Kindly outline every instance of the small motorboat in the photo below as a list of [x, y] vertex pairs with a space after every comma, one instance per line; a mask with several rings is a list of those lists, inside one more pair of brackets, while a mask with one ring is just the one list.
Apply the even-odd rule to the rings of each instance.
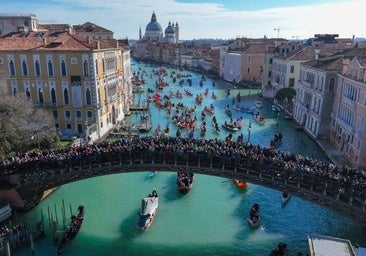
[[255, 120], [258, 124], [263, 125], [265, 124], [265, 120], [264, 116], [260, 115], [262, 114], [256, 113], [253, 115]]
[[239, 131], [239, 128], [235, 126], [231, 123], [229, 123], [225, 121], [225, 123], [221, 125], [224, 127], [224, 128], [230, 131], [234, 132]]
[[242, 189], [242, 190], [247, 189], [248, 186], [246, 182], [239, 181], [238, 179], [234, 179], [232, 180], [233, 182], [237, 187], [237, 188]]
[[60, 255], [69, 247], [76, 236], [78, 234], [83, 223], [85, 212], [84, 207], [83, 205], [79, 205], [77, 209], [78, 209], [78, 213], [73, 215], [72, 215], [70, 224], [67, 227], [67, 228], [63, 234], [63, 236], [60, 243], [58, 247], [58, 255]]
[[292, 196], [287, 193], [288, 192], [283, 192], [281, 196], [281, 205], [282, 207], [286, 206], [289, 201], [291, 197]]
[[259, 209], [259, 205], [258, 203], [254, 203], [250, 210], [249, 217], [248, 216], [247, 220], [249, 224], [252, 228], [256, 228], [259, 227], [261, 218], [260, 216]]
[[146, 197], [142, 199], [141, 204], [141, 211], [139, 212], [138, 227], [141, 231], [149, 228], [153, 222], [155, 218], [158, 206], [158, 195], [156, 191], [156, 189], [153, 189], [152, 193], [150, 194]]
[[147, 174], [147, 178], [149, 179], [152, 178], [157, 175], [158, 172], [156, 171], [151, 171]]
[[229, 105], [226, 105], [225, 109], [224, 109], [226, 114], [231, 118], [232, 117], [232, 113], [230, 109]]
[[273, 148], [278, 148], [282, 143], [282, 139], [283, 137], [281, 132], [277, 133], [276, 133], [273, 138], [272, 140], [271, 138], [270, 145]]
[[186, 194], [192, 189], [194, 180], [194, 173], [178, 172], [177, 175], [177, 184], [179, 192], [183, 193], [181, 194]]
[[277, 106], [276, 105], [272, 105], [272, 107], [271, 107], [273, 112], [280, 112], [281, 109]]
[[258, 108], [262, 108], [263, 106], [263, 105], [262, 101], [255, 101], [254, 104], [255, 107]]

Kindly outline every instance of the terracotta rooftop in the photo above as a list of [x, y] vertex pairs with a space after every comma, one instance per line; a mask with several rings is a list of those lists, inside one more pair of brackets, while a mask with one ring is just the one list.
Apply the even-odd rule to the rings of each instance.
[[[50, 49], [63, 51], [68, 50], [85, 51], [98, 49], [97, 45], [99, 41], [100, 49], [116, 48], [117, 44], [117, 40], [113, 39], [100, 39], [102, 40], [87, 39], [86, 37], [70, 34], [68, 32], [60, 31], [47, 31], [43, 32], [15, 32], [0, 36], [0, 50], [14, 50], [12, 51], [21, 50], [25, 51], [34, 50], [44, 50], [49, 51]], [[119, 44], [119, 47], [125, 46], [123, 45]]]
[[76, 33], [87, 32], [99, 33], [104, 32], [113, 33], [113, 32], [100, 26], [94, 24], [90, 22], [86, 22], [86, 23], [79, 25], [74, 25], [73, 27]]

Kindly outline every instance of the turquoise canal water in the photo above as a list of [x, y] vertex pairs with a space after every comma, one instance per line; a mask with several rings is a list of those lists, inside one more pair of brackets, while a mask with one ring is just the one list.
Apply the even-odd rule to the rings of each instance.
[[[281, 241], [287, 243], [291, 255], [296, 255], [297, 251], [308, 252], [307, 235], [312, 233], [342, 237], [366, 246], [366, 231], [364, 227], [344, 217], [294, 196], [285, 207], [281, 207], [279, 191], [251, 184], [246, 191], [239, 191], [230, 180], [212, 176], [196, 175], [193, 189], [186, 195], [181, 195], [176, 188], [176, 173], [162, 170], [153, 178], [147, 179], [148, 171], [142, 172], [108, 175], [102, 177], [92, 178], [62, 186], [33, 210], [25, 214], [17, 213], [20, 220], [32, 224], [44, 215], [47, 237], [35, 242], [35, 255], [56, 255], [57, 247], [50, 228], [49, 216], [58, 216], [58, 228], [62, 231], [61, 208], [63, 200], [68, 210], [70, 205], [75, 209], [79, 203], [85, 204], [86, 214], [85, 221], [79, 234], [64, 255], [106, 255], [110, 256], [145, 255], [159, 255], [163, 256], [174, 255], [253, 255], [266, 256]], [[232, 104], [232, 98], [241, 93], [241, 103], [252, 106], [255, 100], [261, 100], [265, 106], [258, 111], [266, 117], [266, 124], [260, 127], [253, 119], [252, 115], [232, 110], [234, 119], [242, 116], [244, 120], [242, 131], [245, 141], [249, 138], [248, 125], [251, 120], [250, 142], [266, 147], [275, 133], [281, 131], [284, 136], [280, 150], [290, 151], [327, 160], [320, 148], [302, 132], [295, 130], [292, 122], [284, 119], [281, 113], [279, 117], [271, 109], [271, 103], [260, 97], [259, 90], [236, 88], [231, 84], [208, 77], [203, 87], [199, 86], [200, 74], [189, 72], [192, 76], [192, 88], [186, 82], [183, 88], [173, 84], [168, 76], [167, 81], [171, 82], [173, 90], [188, 88], [194, 93], [193, 97], [185, 96], [180, 100], [187, 106], [195, 105], [194, 96], [208, 88], [210, 96], [213, 89], [219, 98], [215, 100], [205, 95], [202, 105], [197, 105], [197, 110], [202, 110], [205, 105], [214, 104], [217, 120], [221, 124], [228, 119], [222, 108], [227, 104]], [[141, 199], [149, 193], [154, 187], [159, 194], [159, 206], [156, 218], [150, 229], [141, 233], [137, 228], [137, 222]], [[158, 110], [155, 106], [150, 105], [153, 129], [146, 135], [152, 135], [158, 124], [163, 128], [168, 124], [170, 128], [170, 135], [175, 137], [176, 125], [166, 115], [166, 110]], [[246, 219], [250, 208], [254, 202], [259, 202], [263, 221], [259, 229], [252, 229], [247, 225]], [[216, 134], [211, 123], [211, 116], [206, 118], [207, 126], [206, 138], [224, 138], [230, 133], [222, 130], [221, 134]], [[149, 73], [158, 67], [134, 62], [133, 70]], [[11, 255], [32, 255], [30, 247], [14, 250]], [[129, 116], [126, 121], [139, 124], [141, 113]], [[135, 104], [146, 102], [146, 94], [135, 98]], [[156, 77], [149, 78], [145, 87], [153, 87]], [[166, 87], [160, 95], [169, 94], [170, 87]], [[201, 111], [197, 111], [198, 127], [201, 121], [200, 116]], [[232, 88], [230, 97], [225, 94], [228, 87]], [[187, 131], [182, 131], [182, 136], [187, 136]], [[178, 102], [178, 98], [172, 98], [172, 102]], [[201, 136], [196, 129], [195, 137]], [[176, 69], [168, 68], [169, 73]], [[235, 139], [240, 132], [233, 134]]]

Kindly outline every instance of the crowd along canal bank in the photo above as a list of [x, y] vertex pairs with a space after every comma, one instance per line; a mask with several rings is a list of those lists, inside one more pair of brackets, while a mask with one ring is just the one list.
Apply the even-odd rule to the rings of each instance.
[[[75, 206], [82, 204], [86, 206], [87, 212], [82, 227], [65, 254], [70, 255], [224, 255], [267, 255], [281, 242], [286, 243], [291, 255], [309, 252], [307, 237], [310, 233], [339, 237], [347, 239], [362, 246], [366, 245], [366, 230], [357, 223], [317, 205], [293, 196], [289, 202], [283, 207], [281, 203], [282, 192], [249, 183], [246, 190], [240, 190], [229, 180], [213, 176], [195, 175], [194, 185], [188, 194], [181, 194], [177, 188], [177, 173], [163, 170], [147, 180], [150, 170], [142, 172], [101, 176], [87, 179], [62, 186], [29, 212], [19, 214], [18, 219], [22, 222], [34, 223], [42, 213], [47, 213], [49, 208], [53, 216], [62, 216], [63, 209], [62, 202]], [[184, 83], [182, 87], [173, 83], [168, 76], [165, 81], [173, 84], [158, 93], [162, 96], [170, 93], [170, 89], [183, 91], [188, 88], [194, 96], [185, 95], [181, 98], [171, 97], [171, 101], [176, 104], [181, 103], [190, 108], [196, 105], [197, 128], [203, 122], [201, 114], [204, 107], [213, 104], [217, 121], [221, 124], [225, 121], [229, 122], [230, 118], [224, 110], [227, 105], [231, 106], [232, 120], [243, 117], [243, 124], [241, 131], [233, 132], [220, 127], [222, 132], [217, 133], [212, 123], [213, 116], [206, 116], [206, 132], [203, 138], [217, 138], [224, 139], [231, 134], [235, 140], [240, 136], [255, 145], [268, 146], [274, 135], [280, 132], [284, 135], [278, 149], [315, 157], [325, 161], [327, 157], [319, 146], [302, 131], [297, 131], [291, 121], [284, 118], [283, 113], [277, 114], [271, 108], [272, 103], [260, 97], [260, 92], [251, 88], [237, 88], [232, 84], [208, 77], [200, 87], [202, 74], [189, 71], [193, 86]], [[145, 232], [138, 230], [137, 223], [141, 207], [140, 202], [155, 187], [159, 192], [159, 208], [153, 225]], [[157, 108], [155, 104], [151, 104], [148, 111], [151, 116], [152, 129], [139, 136], [154, 136], [159, 125], [162, 130], [169, 126], [168, 136], [175, 136], [178, 128], [165, 109]], [[58, 244], [54, 241], [54, 225], [46, 217], [45, 226], [46, 237], [36, 241], [34, 245], [35, 255], [56, 255]], [[258, 111], [267, 120], [262, 126], [253, 119], [253, 114], [235, 110], [233, 106], [238, 103], [236, 98], [239, 93], [242, 105], [254, 106], [256, 100], [264, 104]], [[144, 89], [150, 88], [155, 89], [156, 75], [149, 76], [160, 67], [142, 63], [134, 63], [133, 70], [147, 73]], [[261, 225], [254, 230], [247, 223], [248, 212], [254, 203], [259, 203], [261, 215]], [[144, 112], [135, 112], [126, 118], [126, 123], [139, 126]], [[23, 247], [12, 251], [12, 255], [32, 255], [31, 247]], [[200, 92], [203, 96], [203, 101], [198, 105], [194, 98]], [[188, 129], [182, 129], [182, 136], [190, 136]], [[62, 231], [63, 221], [58, 217], [58, 228]], [[193, 136], [201, 137], [199, 130], [194, 130]], [[143, 93], [140, 97], [141, 103], [148, 94]], [[177, 71], [173, 68], [167, 68], [168, 72]], [[205, 97], [207, 87], [210, 93]], [[218, 97], [213, 99], [212, 92]], [[136, 105], [139, 97], [135, 96]]]

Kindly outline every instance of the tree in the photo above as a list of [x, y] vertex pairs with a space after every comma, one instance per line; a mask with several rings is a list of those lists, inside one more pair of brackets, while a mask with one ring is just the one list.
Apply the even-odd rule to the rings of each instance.
[[16, 97], [12, 96], [8, 96], [6, 83], [0, 81], [0, 88], [3, 93], [0, 97], [0, 158], [3, 158], [7, 156], [12, 152], [25, 151], [35, 147], [39, 147], [42, 145], [48, 147], [59, 141], [54, 124], [51, 118], [44, 109], [36, 108], [31, 101], [26, 99], [26, 96], [18, 93]]
[[276, 102], [281, 105], [282, 105], [284, 109], [291, 113], [292, 113], [293, 109], [293, 100], [296, 96], [296, 90], [290, 87], [285, 87], [287, 88], [282, 88], [276, 93], [275, 98]]
[[296, 90], [290, 87], [285, 87], [287, 88], [282, 88], [276, 93], [275, 98], [278, 102], [283, 102], [286, 98], [288, 102], [292, 102], [293, 99], [296, 95]]

